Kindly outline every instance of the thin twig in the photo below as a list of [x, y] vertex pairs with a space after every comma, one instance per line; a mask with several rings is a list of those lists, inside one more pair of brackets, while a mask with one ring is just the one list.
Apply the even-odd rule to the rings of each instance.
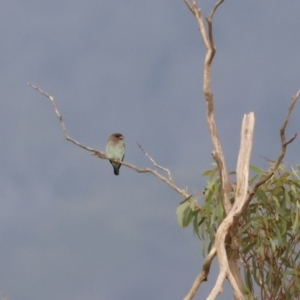
[[161, 166], [155, 162], [155, 161], [144, 149], [137, 141], [138, 148], [139, 147], [142, 151], [149, 159], [153, 164], [155, 166], [160, 169], [164, 171], [168, 174], [169, 179], [172, 183], [172, 178], [170, 170]]
[[196, 18], [198, 22], [199, 28], [203, 42], [207, 50], [209, 49], [209, 43], [206, 35], [206, 31], [202, 15], [202, 11], [201, 10], [198, 6], [195, 0], [194, 0], [192, 4], [190, 4], [188, 0], [184, 0], [185, 3]]
[[208, 18], [211, 22], [215, 13], [218, 8], [225, 0], [219, 0], [219, 1], [213, 8], [209, 17]]
[[40, 88], [30, 83], [28, 83], [28, 85], [39, 92], [50, 100], [53, 105], [55, 112], [59, 120], [62, 127], [63, 132], [66, 139], [66, 140], [71, 142], [79, 147], [91, 152], [94, 153], [98, 152], [102, 159], [107, 159], [106, 155], [103, 153], [95, 149], [85, 146], [81, 144], [77, 141], [73, 139], [68, 135], [66, 127], [62, 116], [59, 111], [54, 99], [54, 97], [45, 92]]
[[215, 13], [218, 8], [224, 1], [225, 0], [219, 0], [219, 1], [213, 8], [211, 13], [207, 19], [206, 20], [208, 24], [208, 31], [210, 47], [212, 51], [210, 58], [210, 62], [208, 63], [211, 63], [214, 57], [216, 50], [213, 37], [213, 32], [212, 21]]
[[[53, 105], [56, 114], [60, 122], [66, 140], [71, 142], [77, 146], [90, 152], [101, 159], [107, 160], [108, 158], [105, 153], [82, 144], [70, 137], [68, 133], [64, 122], [63, 117], [59, 111], [54, 99], [54, 97], [45, 92], [40, 88], [28, 82], [28, 85], [39, 92], [50, 100]], [[156, 171], [149, 168], [143, 169], [138, 168], [132, 164], [122, 161], [117, 162], [139, 173], [150, 173], [165, 183], [178, 193], [184, 198], [190, 197], [186, 190], [181, 189], [174, 184], [172, 180], [168, 179]], [[150, 160], [158, 167], [164, 170], [168, 170], [155, 163], [154, 159]], [[171, 173], [167, 171], [170, 179], [171, 177]], [[148, 155], [149, 159], [151, 157]], [[141, 146], [140, 147], [142, 150]]]

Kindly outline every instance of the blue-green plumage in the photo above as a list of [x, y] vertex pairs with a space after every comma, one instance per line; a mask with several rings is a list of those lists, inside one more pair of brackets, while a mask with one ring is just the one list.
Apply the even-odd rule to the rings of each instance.
[[114, 133], [109, 137], [108, 142], [106, 148], [106, 154], [109, 159], [114, 169], [114, 173], [115, 175], [119, 175], [119, 170], [121, 166], [121, 164], [112, 160], [116, 160], [123, 161], [125, 154], [125, 150], [124, 137], [122, 134], [118, 133]]

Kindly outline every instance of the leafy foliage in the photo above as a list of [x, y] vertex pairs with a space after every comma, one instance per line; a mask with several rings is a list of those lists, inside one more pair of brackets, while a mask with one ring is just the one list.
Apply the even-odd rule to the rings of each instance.
[[[298, 165], [296, 170], [289, 166], [282, 164], [274, 175], [262, 186], [258, 190], [239, 222], [240, 252], [240, 260], [244, 269], [244, 280], [246, 285], [248, 298], [255, 299], [259, 295], [259, 299], [298, 299], [300, 295], [300, 229], [299, 225], [300, 221], [300, 169]], [[225, 216], [220, 196], [220, 180], [216, 169], [206, 171], [203, 175], [207, 178], [208, 184], [201, 196], [204, 202], [199, 206], [195, 198], [190, 197], [183, 201], [177, 210], [178, 221], [181, 227], [186, 227], [192, 224], [194, 232], [202, 241], [202, 252], [205, 256], [213, 245], [216, 231]], [[252, 177], [249, 181], [249, 189], [266, 174], [263, 170], [254, 166], [250, 166]], [[232, 186], [231, 201], [234, 202], [234, 192], [235, 186], [233, 182]], [[234, 182], [234, 173], [231, 173], [232, 178]]]

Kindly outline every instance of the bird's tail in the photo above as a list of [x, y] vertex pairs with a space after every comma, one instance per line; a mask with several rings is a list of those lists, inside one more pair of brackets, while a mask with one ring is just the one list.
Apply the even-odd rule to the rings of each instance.
[[114, 167], [114, 173], [117, 177], [119, 174], [119, 168]]

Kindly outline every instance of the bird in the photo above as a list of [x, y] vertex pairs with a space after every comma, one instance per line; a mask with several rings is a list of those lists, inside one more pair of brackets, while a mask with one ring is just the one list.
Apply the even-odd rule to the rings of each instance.
[[116, 160], [123, 161], [125, 155], [125, 151], [124, 136], [120, 133], [114, 133], [112, 134], [111, 134], [108, 140], [106, 148], [106, 153], [107, 157], [111, 160], [109, 160], [113, 167], [114, 171], [115, 176], [119, 175], [119, 170], [121, 166], [121, 164], [112, 160]]

